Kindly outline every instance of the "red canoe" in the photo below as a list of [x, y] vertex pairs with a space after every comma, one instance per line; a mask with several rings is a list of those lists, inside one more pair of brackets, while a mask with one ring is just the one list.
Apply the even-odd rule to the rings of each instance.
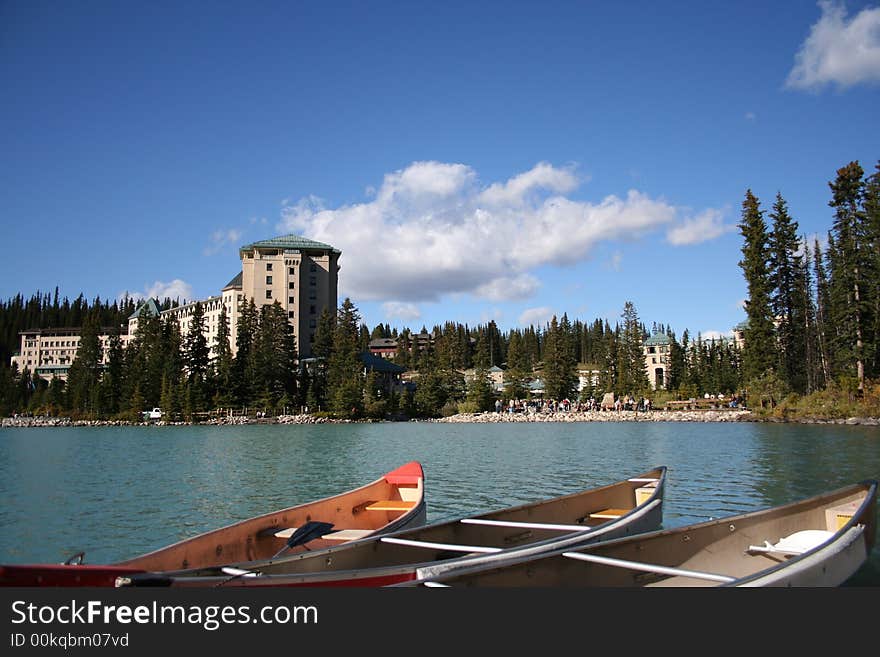
[[221, 566], [230, 563], [245, 564], [294, 554], [307, 550], [320, 549], [376, 534], [382, 534], [423, 525], [426, 519], [423, 468], [418, 462], [410, 462], [359, 488], [334, 496], [272, 512], [216, 529], [134, 558], [112, 564], [94, 565], [81, 563], [0, 565], [0, 586], [82, 586], [113, 587], [117, 577], [141, 573]]

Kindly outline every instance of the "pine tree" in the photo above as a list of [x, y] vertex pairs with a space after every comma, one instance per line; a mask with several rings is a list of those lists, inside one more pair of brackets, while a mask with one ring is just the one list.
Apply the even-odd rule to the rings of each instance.
[[867, 276], [869, 303], [873, 317], [873, 324], [870, 329], [873, 348], [866, 351], [867, 369], [872, 377], [880, 376], [880, 160], [875, 166], [875, 172], [866, 179], [864, 187], [864, 208], [869, 245], [869, 259], [871, 270]]
[[816, 334], [817, 356], [819, 367], [817, 377], [817, 388], [824, 388], [832, 380], [831, 369], [831, 364], [834, 360], [831, 339], [833, 331], [830, 322], [830, 297], [829, 286], [824, 263], [824, 257], [818, 239], [814, 239], [813, 262], [816, 289], [815, 293], [816, 305]]
[[357, 309], [348, 297], [338, 310], [333, 342], [333, 352], [330, 357], [327, 374], [328, 388], [328, 395], [331, 410], [338, 415], [351, 418], [359, 416], [363, 409], [363, 366], [359, 356], [359, 324], [360, 318]]
[[800, 394], [806, 391], [805, 352], [805, 329], [806, 299], [803, 295], [803, 289], [798, 279], [803, 257], [799, 254], [800, 246], [797, 236], [797, 223], [790, 215], [785, 201], [781, 194], [777, 194], [773, 208], [769, 216], [773, 222], [768, 238], [769, 261], [768, 266], [771, 282], [770, 305], [772, 316], [776, 319], [778, 352], [776, 367], [781, 378], [789, 388]]
[[102, 399], [102, 405], [105, 415], [112, 416], [118, 414], [121, 409], [121, 392], [123, 388], [124, 376], [124, 351], [118, 325], [114, 325], [108, 341], [108, 354], [106, 367], [101, 381]]
[[832, 194], [829, 204], [835, 211], [829, 242], [831, 319], [834, 327], [835, 363], [837, 372], [855, 377], [860, 396], [864, 394], [866, 356], [872, 349], [870, 330], [873, 325], [872, 306], [869, 281], [873, 272], [871, 257], [871, 237], [862, 201], [864, 196], [863, 168], [855, 161], [838, 170], [836, 179], [829, 184]]
[[493, 409], [494, 397], [488, 374], [488, 367], [490, 360], [490, 351], [484, 339], [481, 335], [477, 342], [474, 363], [474, 376], [467, 387], [467, 400], [473, 409], [477, 411], [488, 411]]
[[567, 329], [570, 325], [566, 316], [560, 324], [555, 315], [551, 319], [549, 327], [544, 337], [543, 352], [545, 395], [550, 399], [559, 400], [575, 398], [578, 379], [577, 377], [573, 346]]
[[78, 350], [68, 373], [68, 406], [76, 414], [92, 418], [98, 417], [100, 410], [100, 400], [99, 383], [101, 375], [101, 369], [102, 351], [99, 339], [99, 327], [97, 323], [97, 317], [93, 314], [89, 314], [82, 328]]
[[680, 388], [684, 380], [686, 363], [684, 351], [681, 345], [677, 340], [674, 332], [668, 332], [668, 336], [670, 340], [669, 365], [667, 371], [666, 380], [666, 389], [672, 391]]
[[327, 371], [333, 352], [333, 344], [336, 322], [335, 316], [328, 308], [324, 308], [319, 317], [312, 346], [312, 352], [314, 359], [312, 366], [304, 371], [304, 376], [308, 377], [306, 389], [305, 403], [312, 412], [328, 408], [328, 394]]
[[211, 364], [211, 379], [214, 392], [213, 401], [215, 408], [229, 408], [233, 403], [234, 398], [233, 381], [233, 359], [228, 315], [224, 304], [221, 309], [218, 319], [218, 325], [213, 358]]
[[532, 369], [529, 360], [528, 354], [524, 348], [523, 339], [519, 331], [511, 331], [508, 340], [507, 369], [504, 374], [505, 385], [504, 394], [506, 399], [524, 399], [527, 394], [527, 382]]
[[253, 299], [243, 299], [239, 308], [239, 317], [236, 329], [236, 353], [233, 363], [233, 379], [235, 383], [235, 398], [239, 404], [246, 407], [252, 404], [255, 396], [254, 365], [256, 336], [259, 326], [257, 311]]
[[621, 316], [623, 320], [617, 356], [618, 360], [618, 391], [623, 394], [639, 395], [647, 391], [649, 385], [642, 345], [642, 331], [636, 310], [632, 301], [627, 301]]
[[744, 333], [743, 368], [745, 381], [761, 378], [774, 369], [776, 358], [775, 334], [770, 305], [771, 285], [768, 268], [768, 235], [759, 200], [748, 189], [742, 207], [742, 215], [739, 227], [744, 240], [742, 250], [743, 258], [739, 264], [743, 271], [747, 285], [748, 297], [745, 303], [747, 323]]

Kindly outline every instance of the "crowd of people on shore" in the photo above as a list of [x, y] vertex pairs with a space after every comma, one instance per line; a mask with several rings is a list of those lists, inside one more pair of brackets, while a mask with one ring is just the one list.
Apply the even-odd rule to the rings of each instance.
[[495, 403], [495, 412], [512, 414], [519, 413], [535, 414], [540, 413], [612, 411], [626, 411], [647, 412], [653, 409], [652, 399], [644, 397], [637, 398], [630, 395], [599, 399], [593, 397], [583, 400], [572, 401], [566, 398], [561, 400], [547, 399], [533, 399], [529, 400], [511, 399], [506, 402], [498, 399]]

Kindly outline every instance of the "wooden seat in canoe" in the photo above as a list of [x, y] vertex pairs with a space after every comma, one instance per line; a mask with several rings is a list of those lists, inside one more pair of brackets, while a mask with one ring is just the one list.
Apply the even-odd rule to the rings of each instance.
[[[376, 530], [366, 529], [345, 529], [326, 534], [320, 538], [327, 540], [347, 541], [361, 539], [371, 534]], [[290, 538], [298, 528], [285, 528], [274, 533], [273, 535], [278, 538]]]
[[407, 511], [415, 507], [416, 503], [415, 501], [398, 500], [380, 500], [378, 501], [372, 502], [364, 508], [368, 511]]
[[630, 511], [627, 509], [621, 509], [610, 508], [602, 510], [589, 514], [590, 519], [614, 519], [623, 516]]

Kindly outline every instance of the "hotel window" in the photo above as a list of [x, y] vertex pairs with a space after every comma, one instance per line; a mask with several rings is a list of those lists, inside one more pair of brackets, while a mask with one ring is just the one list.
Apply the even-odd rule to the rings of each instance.
[[292, 319], [293, 317], [294, 319], [294, 311], [290, 310], [292, 311], [288, 311], [288, 317]]
[[310, 308], [310, 314], [316, 314], [316, 307], [315, 305], [311, 305]]
[[309, 298], [312, 300], [315, 300], [316, 298], [316, 292], [313, 288], [310, 292]]
[[266, 263], [266, 271], [272, 271], [272, 263]]
[[289, 273], [291, 276], [295, 275], [295, 269], [292, 267], [289, 268]]
[[267, 299], [271, 299], [272, 297], [272, 291], [270, 290], [266, 290], [265, 294], [265, 298]]
[[271, 285], [272, 283], [272, 277], [273, 276], [270, 275], [266, 276], [266, 283], [267, 285]]
[[312, 276], [310, 278], [310, 285], [316, 285], [316, 277]]
[[291, 296], [289, 297], [288, 298], [288, 303], [291, 304], [295, 303], [295, 297]]
[[310, 322], [310, 328], [316, 328], [316, 321], [315, 319], [311, 319]]
[[291, 290], [295, 288], [295, 286], [294, 282], [289, 282], [288, 288]]

